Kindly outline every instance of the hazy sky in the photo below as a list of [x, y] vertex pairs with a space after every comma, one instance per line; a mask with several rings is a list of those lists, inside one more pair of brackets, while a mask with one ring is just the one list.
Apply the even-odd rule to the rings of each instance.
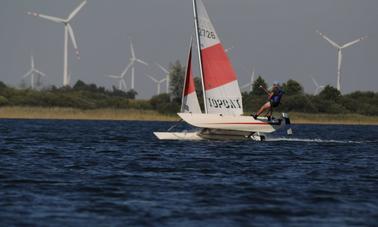
[[[368, 34], [368, 39], [343, 50], [342, 87], [344, 93], [359, 90], [368, 90], [377, 91], [378, 79], [377, 67], [378, 61], [378, 0], [203, 0], [217, 32], [225, 48], [234, 47], [229, 54], [241, 84], [246, 83], [250, 77], [252, 66], [270, 83], [274, 80], [286, 81], [291, 78], [303, 84], [306, 92], [313, 92], [315, 88], [309, 76], [314, 76], [320, 84], [336, 85], [337, 50], [314, 32], [318, 29], [340, 45]], [[129, 35], [133, 38], [134, 45], [138, 56], [149, 63], [150, 67], [140, 65], [136, 66], [136, 89], [139, 94], [138, 98], [147, 98], [156, 93], [156, 87], [151, 80], [145, 77], [146, 73], [155, 75], [159, 79], [163, 78], [163, 74], [153, 63], [157, 62], [168, 67], [169, 63], [180, 60], [183, 64], [186, 60], [188, 42], [193, 31], [192, 0], [88, 0], [87, 4], [72, 22], [82, 59], [77, 61], [71, 44], [69, 44], [69, 69], [72, 73], [72, 82], [79, 79], [110, 88], [116, 81], [104, 77], [105, 74], [119, 74], [127, 64], [130, 55], [129, 44]], [[52, 16], [65, 17], [79, 4], [80, 0], [0, 0], [0, 80], [12, 85], [19, 85], [23, 74], [29, 69], [31, 51], [35, 57], [37, 68], [49, 75], [44, 84], [62, 85], [63, 63], [63, 41], [64, 29], [62, 25], [27, 15], [26, 11], [34, 11]]]

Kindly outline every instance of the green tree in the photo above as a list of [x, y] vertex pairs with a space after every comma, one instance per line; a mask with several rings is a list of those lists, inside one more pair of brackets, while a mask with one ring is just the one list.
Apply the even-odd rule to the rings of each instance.
[[161, 113], [167, 114], [171, 114], [176, 113], [179, 111], [180, 105], [177, 103], [170, 100], [170, 98], [169, 94], [161, 94], [151, 98], [150, 103], [151, 107]]
[[333, 101], [337, 101], [337, 100], [341, 95], [340, 91], [333, 87], [329, 85], [327, 85], [319, 94], [319, 96], [321, 99]]
[[154, 96], [150, 99], [150, 103], [153, 109], [158, 109], [164, 104], [166, 104], [170, 102], [170, 99], [169, 94], [161, 94], [159, 95]]
[[259, 75], [255, 81], [254, 81], [253, 85], [252, 94], [257, 96], [261, 96], [266, 94], [264, 90], [259, 87], [261, 86], [265, 88], [265, 89], [267, 88], [267, 84], [263, 78]]
[[7, 87], [7, 86], [4, 82], [0, 81], [0, 89], [6, 89]]
[[285, 83], [283, 85], [283, 89], [285, 92], [285, 94], [289, 96], [294, 95], [300, 95], [304, 93], [304, 91], [302, 85], [296, 81], [291, 79], [290, 79]]
[[8, 104], [9, 104], [8, 99], [6, 97], [2, 96], [0, 96], [0, 106], [4, 106]]
[[174, 102], [179, 103], [181, 102], [181, 99], [184, 81], [185, 75], [185, 67], [181, 65], [180, 61], [176, 61], [174, 64], [170, 64], [170, 75], [169, 73], [170, 81], [170, 91], [172, 98]]
[[74, 84], [73, 89], [76, 90], [85, 90], [87, 87], [86, 83], [80, 80], [79, 80]]
[[127, 91], [125, 95], [126, 95], [126, 98], [131, 99], [136, 99], [134, 98], [138, 95], [137, 91], [136, 91], [132, 89], [128, 91]]

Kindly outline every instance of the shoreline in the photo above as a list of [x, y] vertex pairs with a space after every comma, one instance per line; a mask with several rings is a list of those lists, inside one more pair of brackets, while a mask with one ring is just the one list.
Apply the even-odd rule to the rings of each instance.
[[[32, 119], [45, 120], [91, 120], [136, 121], [178, 121], [180, 118], [176, 115], [165, 115], [152, 110], [124, 109], [110, 109], [112, 108], [101, 109], [81, 110], [82, 109], [54, 107], [50, 108], [40, 107], [0, 107], [0, 119], [26, 119], [34, 120]], [[317, 124], [330, 125], [334, 124], [341, 125], [378, 125], [378, 116], [366, 116], [354, 114], [341, 115], [323, 114], [293, 113], [289, 113], [292, 124]]]

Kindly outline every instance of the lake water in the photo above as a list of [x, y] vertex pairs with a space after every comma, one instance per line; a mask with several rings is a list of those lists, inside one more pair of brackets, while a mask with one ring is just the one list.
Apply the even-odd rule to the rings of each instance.
[[165, 131], [173, 124], [168, 122], [91, 121], [15, 120], [0, 120], [0, 225], [43, 226], [146, 226], [283, 226], [376, 226], [378, 222], [378, 126], [293, 125], [294, 136], [289, 137], [282, 132], [270, 136], [266, 142], [236, 141], [157, 141], [151, 132], [158, 130]]

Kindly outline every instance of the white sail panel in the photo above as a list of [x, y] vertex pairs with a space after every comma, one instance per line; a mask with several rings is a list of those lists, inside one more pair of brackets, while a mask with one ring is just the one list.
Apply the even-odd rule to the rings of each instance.
[[192, 92], [194, 93], [189, 94], [185, 96], [184, 96], [182, 105], [181, 112], [186, 113], [184, 112], [191, 113], [201, 113], [201, 111], [198, 100], [196, 93], [197, 92]]
[[235, 96], [232, 94], [236, 94], [241, 91], [239, 91], [238, 81], [233, 81], [233, 82], [226, 84], [215, 89], [207, 90], [206, 102], [208, 103], [208, 109], [209, 113], [224, 113], [232, 115], [240, 115], [243, 113], [238, 114], [242, 109], [242, 102], [240, 96], [236, 95]]
[[191, 65], [192, 59], [192, 44], [191, 42], [188, 58], [187, 66], [184, 85], [183, 90], [181, 112], [200, 113], [201, 113], [201, 111], [196, 92], [195, 87], [194, 78], [192, 70], [192, 63]]
[[240, 89], [237, 80], [236, 74], [229, 59], [211, 22], [205, 7], [201, 0], [197, 0], [198, 31], [201, 47], [201, 54], [204, 86], [206, 94], [206, 104], [208, 113], [216, 113], [228, 115], [243, 115], [242, 99]]

